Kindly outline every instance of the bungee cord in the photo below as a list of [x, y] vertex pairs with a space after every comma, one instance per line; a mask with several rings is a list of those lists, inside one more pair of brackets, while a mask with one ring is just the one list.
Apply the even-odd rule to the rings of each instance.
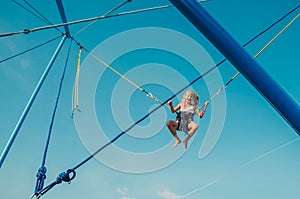
[[78, 98], [78, 93], [79, 77], [80, 73], [81, 59], [82, 47], [80, 46], [78, 50], [77, 60], [77, 64], [75, 78], [74, 82], [73, 99], [73, 108], [71, 118], [73, 118], [75, 111], [76, 110], [80, 111], [79, 107]]
[[[82, 49], [84, 50], [100, 63], [104, 65], [106, 67], [125, 80], [136, 88], [142, 92], [146, 94], [146, 96], [161, 104], [163, 102], [160, 100], [154, 95], [150, 92], [146, 90], [142, 87], [133, 81], [128, 78], [127, 77], [112, 66], [106, 62], [98, 56], [90, 51], [77, 41], [76, 40], [75, 38], [71, 37], [79, 46], [76, 72], [74, 84], [73, 104], [73, 109], [71, 117], [73, 118], [75, 111], [75, 110], [79, 110], [78, 99], [78, 86], [80, 70], [80, 61], [81, 57]], [[164, 106], [168, 107], [167, 105]]]
[[[298, 14], [281, 30], [261, 49], [253, 58], [255, 59], [263, 52], [285, 31], [299, 18], [300, 14]], [[222, 87], [213, 95], [212, 95], [208, 101], [210, 102], [211, 101], [224, 90], [228, 87], [231, 82], [240, 75], [240, 72], [238, 72], [232, 77], [231, 78], [227, 83]], [[268, 28], [265, 30], [269, 30], [271, 26], [272, 28], [274, 24], [273, 24]], [[250, 42], [247, 42], [243, 47], [247, 46]], [[199, 108], [200, 110], [204, 105], [204, 104]], [[227, 60], [225, 59], [220, 62]], [[257, 36], [253, 37], [256, 38], [257, 38]], [[253, 39], [249, 40], [252, 41], [253, 41]], [[293, 9], [294, 11], [297, 9]], [[300, 6], [296, 7], [299, 8], [299, 7]], [[288, 12], [291, 13], [293, 12]], [[280, 18], [283, 19], [285, 18]], [[265, 32], [267, 31], [262, 31]], [[258, 34], [261, 35], [263, 34]]]
[[67, 67], [68, 65], [70, 54], [72, 44], [72, 40], [70, 40], [70, 44], [68, 50], [65, 63], [61, 77], [61, 78], [57, 95], [55, 103], [53, 110], [52, 116], [50, 124], [47, 138], [41, 164], [40, 168], [38, 169], [36, 186], [35, 189], [35, 194], [36, 194], [42, 189], [44, 184], [44, 180], [46, 179], [46, 172], [47, 170], [45, 165], [49, 146], [50, 144], [50, 139], [52, 134], [53, 124], [54, 126], [54, 121], [56, 114], [59, 101], [61, 95], [61, 91], [62, 89], [65, 76]]
[[155, 100], [156, 101], [160, 102], [160, 100], [156, 98], [153, 94], [147, 91], [139, 85], [128, 78], [123, 74], [113, 67], [106, 62], [95, 54], [90, 51], [86, 48], [82, 46], [81, 46], [83, 49], [98, 61], [115, 73], [128, 82], [139, 90], [143, 92], [149, 97]]

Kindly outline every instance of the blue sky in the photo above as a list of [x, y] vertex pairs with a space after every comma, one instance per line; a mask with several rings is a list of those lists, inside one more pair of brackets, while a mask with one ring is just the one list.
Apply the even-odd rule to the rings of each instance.
[[[195, 120], [199, 123], [199, 129], [186, 150], [181, 145], [174, 149], [170, 146], [173, 140], [165, 125], [166, 120], [176, 118], [164, 106], [94, 158], [76, 170], [77, 175], [70, 185], [65, 183], [56, 186], [42, 197], [49, 198], [69, 198], [154, 199], [177, 199], [181, 198], [196, 199], [200, 198], [207, 199], [225, 198], [264, 199], [298, 198], [300, 193], [298, 186], [300, 178], [299, 137], [295, 132], [241, 74], [226, 90], [212, 101], [204, 118]], [[104, 19], [74, 37], [82, 45], [110, 64], [127, 77], [163, 101], [224, 58], [175, 8], [158, 10]], [[58, 174], [75, 166], [116, 135], [157, 106], [156, 102], [98, 62], [85, 50], [82, 54], [82, 64], [79, 88], [79, 107], [82, 112], [75, 112], [74, 120], [70, 117], [72, 112], [72, 98], [77, 58], [78, 46], [73, 42], [62, 91], [55, 120], [46, 163], [47, 171], [46, 185], [55, 180]], [[1, 195], [6, 198], [28, 198], [32, 195], [35, 185], [37, 171], [41, 164], [44, 146], [63, 68], [70, 40], [68, 38], [37, 97], [0, 171], [0, 187]], [[0, 63], [1, 121], [0, 148], [2, 152], [37, 83], [59, 42], [60, 38], [38, 49], [4, 62]], [[201, 4], [241, 45], [299, 4], [298, 0], [283, 1], [257, 0], [243, 2], [235, 0], [224, 1], [213, 0]], [[256, 59], [259, 63], [290, 95], [298, 104], [300, 103], [299, 72], [299, 19]], [[11, 1], [1, 2], [0, 24], [0, 34], [47, 25]], [[55, 28], [32, 33], [0, 38], [0, 60], [4, 59], [43, 42], [60, 35]], [[92, 0], [80, 2], [63, 0], [68, 21], [98, 16], [102, 15], [122, 1], [115, 0], [103, 2]], [[227, 62], [192, 86], [200, 96], [202, 104], [238, 71]], [[245, 48], [253, 56], [300, 11], [297, 11]], [[44, 1], [28, 1], [53, 23], [62, 23], [54, 1]], [[171, 4], [166, 0], [143, 1], [133, 1], [113, 13]], [[71, 35], [74, 35], [87, 24], [70, 25]], [[178, 103], [184, 93], [181, 93], [173, 102]], [[185, 134], [179, 134], [182, 139]]]

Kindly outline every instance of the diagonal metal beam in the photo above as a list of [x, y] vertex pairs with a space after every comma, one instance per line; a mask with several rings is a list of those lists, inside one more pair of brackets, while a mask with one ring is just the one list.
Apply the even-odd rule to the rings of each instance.
[[[63, 23], [67, 23], [67, 20], [65, 12], [62, 1], [60, 0], [56, 0], [57, 7], [58, 7], [61, 18]], [[70, 36], [70, 30], [68, 25], [64, 25], [65, 31], [68, 37], [69, 34]]]
[[57, 48], [47, 66], [37, 85], [22, 114], [18, 121], [17, 125], [16, 125], [14, 130], [11, 135], [9, 140], [0, 157], [0, 169], [7, 155], [11, 148], [13, 143], [17, 136], [21, 128], [23, 123], [27, 116], [44, 82], [58, 55], [67, 37], [65, 36], [64, 36], [57, 47]]
[[300, 107], [278, 83], [257, 63], [219, 23], [195, 0], [170, 0], [179, 11], [211, 42], [231, 63], [256, 89], [290, 125], [299, 136], [300, 134]]

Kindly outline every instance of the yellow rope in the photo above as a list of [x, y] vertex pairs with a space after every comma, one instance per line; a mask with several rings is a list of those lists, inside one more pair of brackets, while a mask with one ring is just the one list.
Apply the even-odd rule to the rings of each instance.
[[297, 20], [300, 15], [300, 12], [296, 17], [291, 20], [279, 33], [264, 46], [254, 57], [254, 58], [258, 57], [261, 53], [275, 41], [284, 31], [288, 28]]
[[[83, 47], [84, 51], [85, 50], [98, 61], [115, 73], [131, 84], [138, 89], [146, 94], [147, 96], [148, 97], [152, 99], [161, 104], [163, 102], [161, 101], [155, 96], [151, 93], [147, 91], [143, 88], [131, 80], [129, 79], [124, 75], [117, 70], [113, 67], [107, 63], [102, 59], [100, 58], [96, 55], [85, 48]], [[167, 106], [166, 104], [165, 106]]]
[[124, 75], [110, 65], [100, 58], [91, 52], [88, 51], [93, 57], [104, 65], [111, 70], [121, 77], [127, 81], [131, 84], [138, 89], [142, 91], [144, 91], [144, 89], [129, 79]]
[[[295, 17], [280, 31], [261, 49], [253, 58], [255, 59], [263, 52], [285, 31], [299, 18], [300, 14], [300, 13]], [[211, 97], [209, 101], [211, 101], [213, 99], [225, 89], [229, 84], [229, 83], [237, 77], [239, 76], [240, 72], [237, 72], [229, 81], [226, 85], [222, 87]], [[204, 105], [203, 105], [199, 108], [201, 109]]]
[[74, 112], [77, 108], [77, 111], [79, 106], [78, 103], [78, 89], [79, 79], [80, 71], [81, 59], [82, 47], [80, 47], [78, 51], [77, 61], [77, 65], [75, 78], [73, 96], [73, 108], [72, 117], [74, 114]]

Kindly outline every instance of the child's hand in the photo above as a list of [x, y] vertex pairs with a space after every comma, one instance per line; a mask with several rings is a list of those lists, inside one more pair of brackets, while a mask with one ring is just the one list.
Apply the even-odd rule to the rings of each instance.
[[204, 105], [207, 106], [208, 106], [209, 102], [210, 101], [206, 101]]
[[170, 106], [174, 105], [172, 104], [172, 100], [169, 100], [168, 103], [169, 107]]

